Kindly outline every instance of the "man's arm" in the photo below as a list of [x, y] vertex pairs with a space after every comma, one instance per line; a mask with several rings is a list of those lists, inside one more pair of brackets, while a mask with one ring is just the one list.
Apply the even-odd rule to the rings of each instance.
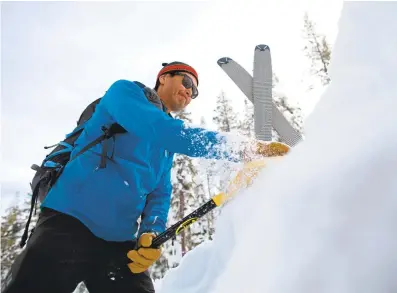
[[138, 238], [142, 233], [149, 232], [154, 232], [159, 234], [165, 230], [170, 206], [171, 196], [172, 191], [171, 178], [171, 169], [163, 175], [159, 184], [157, 188], [151, 193], [147, 196], [146, 203], [144, 210], [142, 214], [141, 222], [138, 234]]
[[210, 131], [199, 127], [187, 127], [182, 120], [172, 118], [152, 105], [146, 98], [140, 87], [132, 82], [124, 80], [118, 80], [108, 90], [102, 99], [100, 105], [105, 107], [114, 120], [131, 133], [143, 139], [146, 139], [159, 146], [169, 150], [171, 152], [183, 154], [193, 157], [197, 157], [214, 158], [218, 159], [223, 158], [238, 162], [241, 158], [233, 158], [230, 152], [226, 151], [226, 137], [214, 131]]

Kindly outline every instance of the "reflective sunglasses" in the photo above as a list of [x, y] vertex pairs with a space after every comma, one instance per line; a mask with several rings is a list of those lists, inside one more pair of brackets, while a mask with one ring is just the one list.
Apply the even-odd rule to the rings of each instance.
[[199, 95], [198, 90], [193, 81], [191, 77], [181, 72], [175, 72], [174, 75], [183, 76], [182, 85], [187, 89], [192, 89], [192, 94], [191, 98], [194, 99]]

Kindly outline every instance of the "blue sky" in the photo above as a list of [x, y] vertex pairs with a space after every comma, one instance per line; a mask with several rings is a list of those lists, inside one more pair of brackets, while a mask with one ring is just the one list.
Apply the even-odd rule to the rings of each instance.
[[26, 194], [33, 173], [30, 169], [31, 164], [40, 163], [46, 152], [42, 147], [58, 142], [74, 127], [77, 118], [88, 103], [101, 96], [112, 83], [119, 79], [138, 80], [150, 86], [154, 85], [155, 77], [162, 63], [177, 60], [187, 62], [196, 68], [200, 76], [200, 96], [191, 105], [190, 109], [196, 122], [203, 116], [210, 122], [217, 94], [223, 89], [237, 106], [242, 104], [244, 96], [215, 62], [222, 57], [231, 57], [252, 73], [254, 46], [263, 43], [271, 47], [274, 70], [279, 77], [283, 91], [293, 99], [308, 103], [301, 81], [308, 64], [302, 53], [303, 43], [302, 35], [303, 15], [307, 9], [320, 30], [328, 35], [331, 41], [336, 37], [337, 21], [341, 6], [341, 1], [306, 1], [281, 0], [228, 2], [228, 1], [204, 1], [116, 2], [1, 2], [1, 59], [2, 63], [1, 80], [2, 97], [1, 114], [2, 137], [1, 154], [2, 211], [17, 190]]

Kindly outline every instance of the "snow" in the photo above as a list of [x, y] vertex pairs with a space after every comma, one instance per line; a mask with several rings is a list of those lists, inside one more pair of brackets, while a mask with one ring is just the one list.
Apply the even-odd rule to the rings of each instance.
[[397, 108], [397, 39], [397, 2], [345, 2], [339, 22], [339, 33], [333, 51], [331, 70], [332, 81], [305, 126], [305, 141], [299, 144], [283, 159], [272, 163], [259, 175], [252, 186], [241, 193], [225, 207], [217, 223], [216, 238], [211, 242], [205, 242], [185, 255], [178, 267], [169, 271], [164, 278], [156, 283], [157, 293], [226, 293], [239, 292], [259, 293], [361, 292], [397, 292], [397, 283], [393, 280], [397, 274], [397, 179], [397, 124], [394, 112]]

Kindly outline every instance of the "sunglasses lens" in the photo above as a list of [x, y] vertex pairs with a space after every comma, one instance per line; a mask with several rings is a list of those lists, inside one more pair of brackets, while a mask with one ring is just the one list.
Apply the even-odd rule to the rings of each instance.
[[188, 89], [192, 88], [193, 87], [193, 83], [191, 79], [188, 76], [184, 75], [182, 82], [183, 86]]
[[196, 98], [198, 95], [198, 90], [196, 86], [194, 84], [192, 80], [189, 76], [185, 75], [182, 81], [182, 85], [187, 89], [192, 89], [192, 99]]
[[198, 92], [197, 88], [193, 85], [192, 90], [192, 99], [194, 99], [198, 96]]

